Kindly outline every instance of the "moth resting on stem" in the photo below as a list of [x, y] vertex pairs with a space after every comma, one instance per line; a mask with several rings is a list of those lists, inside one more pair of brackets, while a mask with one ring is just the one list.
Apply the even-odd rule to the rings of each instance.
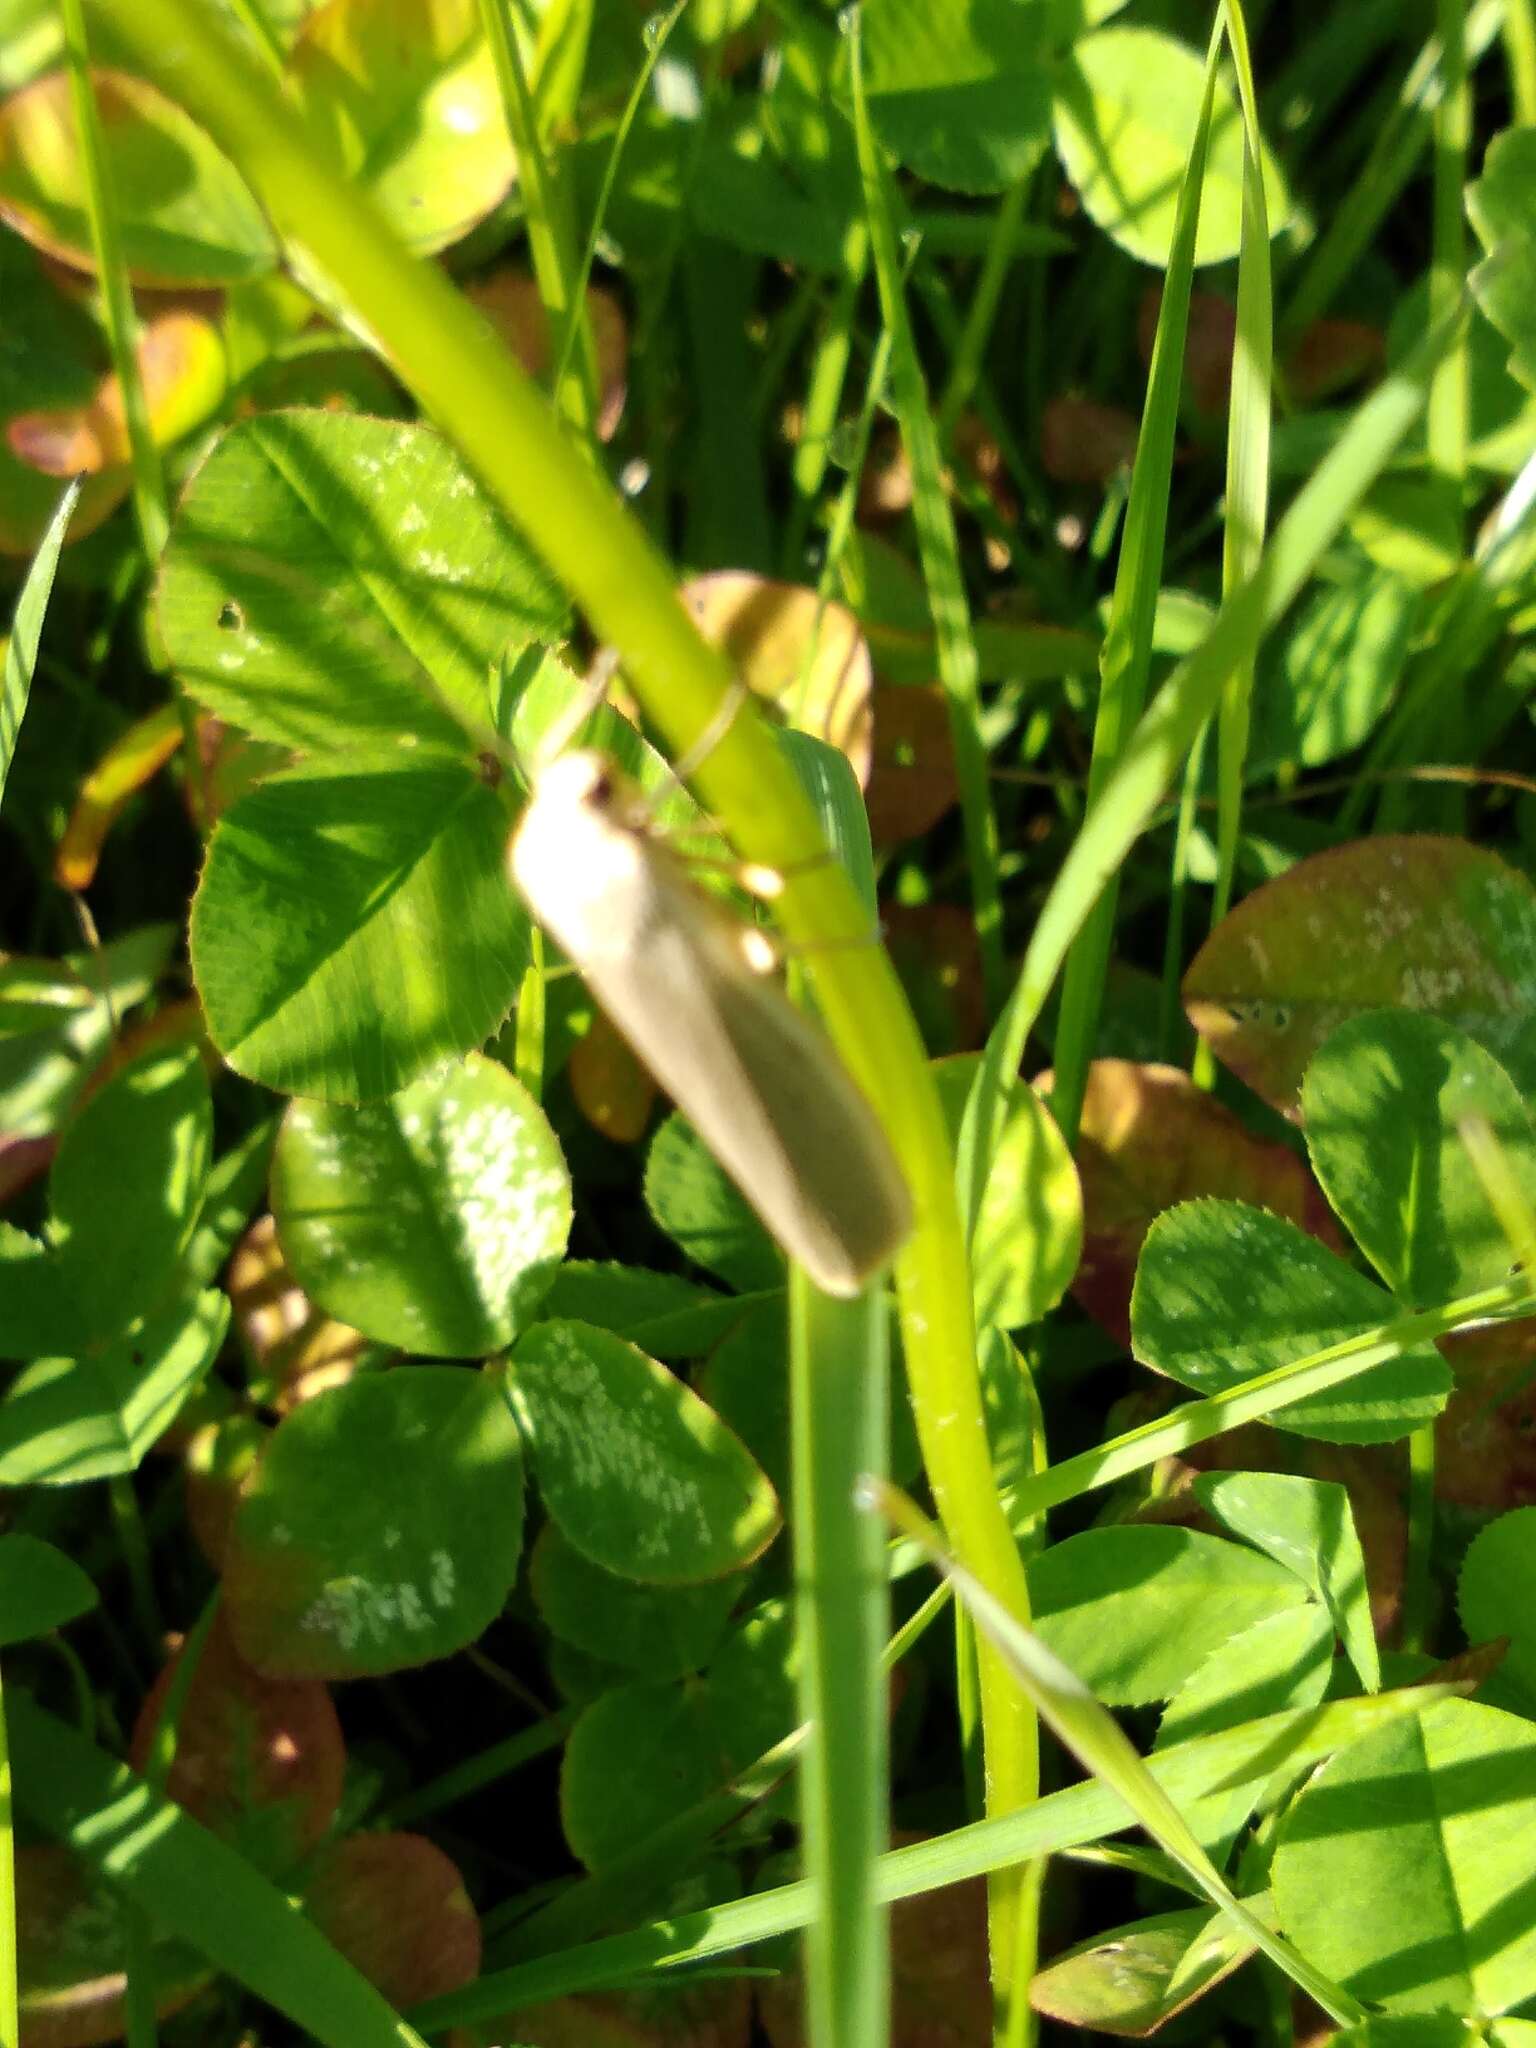
[[681, 861], [656, 837], [643, 794], [605, 753], [584, 749], [563, 754], [539, 772], [510, 846], [510, 872], [529, 909], [559, 943], [633, 1050], [695, 1128], [784, 1250], [828, 1295], [853, 1296], [887, 1263], [912, 1227], [910, 1196], [882, 1128], [818, 1024], [798, 1010], [770, 974], [774, 956], [760, 933], [694, 884]]

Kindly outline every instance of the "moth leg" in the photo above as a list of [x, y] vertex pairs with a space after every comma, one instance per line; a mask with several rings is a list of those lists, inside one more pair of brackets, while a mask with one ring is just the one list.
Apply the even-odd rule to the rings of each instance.
[[[772, 903], [782, 894], [786, 879], [822, 866], [837, 858], [829, 848], [791, 863], [775, 865], [739, 861], [706, 855], [684, 855], [690, 866], [729, 876], [750, 895], [765, 903]], [[663, 835], [672, 845], [686, 834]]]
[[819, 953], [864, 948], [882, 943], [883, 927], [877, 920], [865, 933], [789, 945], [771, 936], [759, 926], [743, 926], [740, 935], [741, 959], [752, 973], [765, 976], [776, 973], [787, 964]]
[[876, 919], [865, 932], [798, 943], [792, 946], [782, 946], [780, 950], [785, 960], [799, 960], [819, 953], [849, 950], [860, 950], [883, 943], [884, 925]]
[[757, 926], [742, 925], [739, 935], [739, 944], [742, 961], [753, 974], [762, 977], [772, 976], [778, 972], [783, 963], [780, 947], [770, 935]]
[[830, 847], [824, 847], [816, 852], [790, 862], [780, 864], [773, 869], [759, 868], [754, 871], [760, 874], [773, 874], [777, 879], [773, 887], [774, 894], [781, 892], [784, 881], [788, 878], [813, 871], [837, 860], [838, 856]]

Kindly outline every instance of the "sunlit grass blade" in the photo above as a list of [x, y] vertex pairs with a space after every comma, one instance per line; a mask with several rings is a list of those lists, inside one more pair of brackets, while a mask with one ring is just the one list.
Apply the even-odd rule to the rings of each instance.
[[[642, 1842], [560, 1892], [551, 1902], [525, 1917], [486, 1951], [487, 1968], [554, 1954], [633, 1915], [635, 1898], [654, 1896], [714, 1838], [781, 1783], [803, 1753], [811, 1731], [803, 1722], [731, 1779], [730, 1783], [675, 1813]], [[881, 1670], [888, 1676], [950, 1602], [949, 1586], [942, 1581], [893, 1635], [882, 1651]], [[896, 1577], [894, 1553], [889, 1566]]]
[[[1381, 126], [1364, 167], [1341, 196], [1288, 295], [1280, 324], [1282, 340], [1292, 342], [1327, 309], [1365, 250], [1378, 226], [1411, 176], [1431, 136], [1434, 112], [1446, 85], [1439, 36], [1429, 37], [1404, 79], [1391, 119]], [[1504, 13], [1504, 0], [1477, 0], [1465, 16], [1466, 63], [1475, 65], [1497, 36]]]
[[791, 1280], [790, 1365], [800, 1712], [812, 1735], [800, 1764], [800, 1803], [804, 1864], [817, 1904], [805, 1941], [807, 2039], [812, 2048], [882, 2048], [887, 2038], [890, 2000], [886, 1912], [874, 1885], [877, 1862], [888, 1837], [886, 1682], [882, 1662], [888, 1603], [883, 1533], [876, 1519], [858, 1510], [855, 1491], [860, 1473], [885, 1470], [889, 1335], [884, 1300], [873, 1292], [844, 1305], [818, 1295], [797, 1272]]
[[1398, 1629], [1400, 1647], [1407, 1652], [1423, 1653], [1430, 1618], [1431, 1558], [1435, 1520], [1436, 1429], [1432, 1421], [1413, 1430], [1407, 1440], [1407, 1483], [1405, 1489], [1406, 1528]]
[[922, 566], [936, 631], [939, 673], [948, 705], [984, 984], [993, 1007], [1004, 992], [997, 830], [992, 808], [985, 751], [978, 725], [978, 664], [952, 511], [945, 489], [938, 433], [905, 302], [902, 265], [887, 175], [870, 121], [864, 90], [859, 28], [856, 14], [850, 24], [854, 124], [873, 256], [884, 322], [890, 337], [892, 398], [912, 476], [914, 517]]
[[1183, 769], [1169, 869], [1169, 892], [1164, 937], [1164, 951], [1159, 992], [1157, 1044], [1159, 1060], [1170, 1063], [1176, 1060], [1181, 1034], [1186, 1028], [1180, 1002], [1187, 900], [1193, 885], [1190, 870], [1197, 809], [1209, 734], [1209, 727], [1203, 727], [1192, 743]]
[[[828, 519], [823, 567], [818, 578], [818, 599], [824, 604], [831, 599], [841, 580], [846, 588], [844, 569], [850, 539], [854, 533], [860, 483], [872, 436], [875, 417], [885, 386], [890, 360], [890, 330], [883, 329], [873, 351], [864, 393], [851, 442], [849, 467]], [[804, 664], [808, 668], [812, 653], [808, 649]]]
[[[143, 1768], [144, 1779], [156, 1794], [164, 1794], [174, 1765], [182, 1716], [220, 1605], [220, 1592], [216, 1587], [183, 1643], [155, 1719]], [[158, 2033], [152, 1921], [146, 1903], [136, 1897], [123, 1900], [123, 1925], [126, 1956], [125, 2033], [128, 2048], [153, 2048]]]
[[[811, 1888], [804, 1880], [690, 1915], [680, 1916], [484, 1976], [474, 1984], [415, 2009], [415, 2024], [431, 2033], [495, 2017], [549, 2000], [624, 1983], [649, 1973], [730, 1953], [805, 1927], [813, 1907]], [[1297, 1777], [1339, 1749], [1468, 1686], [1440, 1683], [1278, 1713], [1153, 1753], [1145, 1767], [1164, 1795], [1184, 1806], [1220, 1788], [1283, 1772]], [[1030, 1806], [889, 1852], [879, 1860], [879, 1894], [888, 1904], [1094, 1841], [1133, 1826], [1136, 1817], [1116, 1790], [1091, 1778], [1041, 1799]]]
[[3, 679], [0, 683], [0, 802], [4, 792], [31, 689], [40, 638], [64, 536], [81, 488], [78, 479], [65, 489], [34, 556], [17, 601], [10, 632], [4, 643]]
[[[1432, 119], [1433, 150], [1432, 243], [1429, 304], [1431, 321], [1447, 316], [1466, 288], [1467, 241], [1465, 201], [1471, 121], [1467, 39], [1468, 26], [1466, 0], [1437, 0], [1436, 19], [1441, 55], [1442, 91]], [[1452, 486], [1459, 487], [1467, 475], [1471, 371], [1465, 330], [1443, 354], [1434, 374], [1426, 412], [1426, 438], [1430, 467]]]
[[[687, 1], [678, 0], [646, 39], [646, 52], [617, 127], [609, 154], [554, 354], [551, 389], [561, 392], [579, 338], [585, 360], [592, 353], [592, 335], [586, 313], [586, 292], [625, 145], [659, 59]], [[592, 375], [594, 395], [597, 391], [597, 369], [594, 355], [589, 368], [582, 373]]]
[[[914, 513], [954, 751], [984, 990], [993, 1002], [1001, 990], [1003, 957], [997, 835], [978, 715], [978, 664], [953, 519], [944, 488], [937, 436], [905, 301], [902, 268], [885, 167], [873, 133], [864, 87], [857, 15], [849, 22], [855, 136], [884, 326], [889, 336], [891, 390], [913, 476]], [[909, 1376], [926, 1465], [947, 1533], [985, 1582], [1027, 1605], [1027, 1586], [1013, 1535], [998, 1508], [990, 1472], [976, 1364], [970, 1286], [958, 1215], [952, 1240], [946, 1199], [941, 1232], [926, 1215], [925, 1189], [913, 1183], [920, 1224], [898, 1271]], [[1038, 1738], [1032, 1717], [994, 1655], [983, 1653], [979, 1673], [989, 1803], [996, 1812], [1034, 1798], [1038, 1790]], [[1000, 2006], [1010, 1998], [1028, 1875], [1017, 1871], [993, 1883], [989, 1904], [992, 1975]], [[927, 1276], [931, 1308], [921, 1304], [916, 1283]]]
[[151, 431], [138, 358], [138, 323], [118, 230], [116, 203], [107, 169], [100, 120], [94, 95], [83, 0], [61, 0], [61, 17], [92, 251], [101, 288], [103, 316], [113, 368], [121, 394], [130, 454], [134, 505], [144, 557], [152, 565], [159, 560], [169, 529], [168, 497], [161, 459]]
[[[779, 555], [783, 575], [792, 580], [801, 572], [812, 514], [825, 479], [853, 345], [856, 309], [869, 262], [868, 229], [862, 221], [853, 223], [845, 239], [843, 267], [824, 312], [811, 361], [800, 432], [789, 470], [794, 494]], [[849, 465], [847, 483], [856, 484], [862, 469], [862, 459]]]
[[[734, 684], [728, 657], [704, 641], [677, 595], [670, 567], [610, 486], [572, 448], [543, 399], [441, 269], [409, 255], [361, 189], [337, 177], [294, 112], [263, 80], [216, 17], [184, 0], [109, 0], [105, 11], [140, 65], [215, 136], [260, 199], [279, 237], [376, 338], [425, 414], [466, 451], [491, 495], [526, 533], [584, 611], [595, 634], [617, 647], [642, 708], [674, 753], [685, 754], [716, 722]], [[898, 1276], [910, 1383], [934, 1491], [956, 1547], [989, 1583], [1022, 1592], [1022, 1569], [991, 1485], [975, 1370], [969, 1282], [954, 1193], [952, 1152], [913, 1016], [883, 949], [870, 945], [855, 893], [818, 838], [813, 812], [763, 720], [745, 706], [695, 775], [700, 796], [745, 859], [785, 876], [775, 915], [788, 940], [803, 951], [822, 1016], [843, 1058], [889, 1129], [922, 1219]], [[990, 1771], [1005, 1804], [1029, 1795], [1035, 1761], [1030, 1718], [1015, 1689], [998, 1680]]]
[[283, 44], [267, 15], [261, 0], [229, 0], [230, 11], [246, 30], [261, 58], [276, 75], [282, 75], [286, 55]]
[[1511, 95], [1513, 121], [1519, 125], [1536, 125], [1536, 9], [1529, 0], [1506, 0], [1502, 26]]
[[[1433, 728], [1440, 700], [1455, 693], [1459, 682], [1479, 668], [1502, 630], [1504, 610], [1522, 579], [1529, 573], [1536, 550], [1536, 454], [1528, 458], [1485, 526], [1469, 562], [1463, 564], [1437, 619], [1435, 636], [1413, 663], [1399, 699], [1378, 732], [1339, 813], [1339, 830], [1346, 836], [1357, 831], [1383, 776], [1436, 772], [1431, 766], [1411, 759], [1413, 737]], [[1393, 814], [1383, 798], [1379, 823], [1387, 830]]]
[[1058, 1737], [1099, 1781], [1114, 1790], [1150, 1836], [1236, 1926], [1339, 2024], [1348, 2025], [1364, 2017], [1363, 2009], [1342, 1988], [1331, 1983], [1235, 1897], [1186, 1823], [1176, 1802], [1155, 1779], [1117, 1721], [1045, 1643], [1004, 1608], [944, 1552], [931, 1526], [896, 1489], [882, 1485], [871, 1492], [892, 1523], [927, 1549], [932, 1562], [951, 1579], [976, 1624], [1007, 1659], [1019, 1682]]
[[593, 33], [595, 0], [555, 0], [538, 10], [531, 75], [541, 134], [547, 134], [574, 115]]
[[21, 1694], [9, 1701], [18, 1803], [33, 1821], [53, 1838], [67, 1843], [102, 1879], [153, 1914], [155, 1923], [294, 2021], [327, 2048], [420, 2048], [420, 2037], [293, 1904], [237, 1853], [160, 1795], [141, 1778]]
[[[1027, 459], [1010, 412], [999, 403], [983, 362], [976, 364], [969, 402], [1000, 454], [1008, 481], [1019, 494], [1027, 521], [1041, 536], [1050, 532], [1054, 522], [1054, 505], [1032, 463]], [[951, 362], [958, 362], [967, 344], [967, 324], [956, 306], [949, 279], [934, 258], [938, 252], [919, 243], [914, 270], [916, 287]], [[1057, 548], [1050, 545], [1031, 554], [1029, 569], [1051, 610], [1071, 604], [1069, 589]], [[969, 478], [969, 492], [976, 517], [998, 518], [992, 501], [977, 479]], [[991, 621], [973, 619], [973, 635], [982, 654]], [[967, 489], [968, 472], [963, 465], [954, 476], [957, 490]], [[1010, 546], [1017, 546], [1018, 536], [999, 521], [1001, 536]], [[984, 654], [982, 673], [987, 674]]]
[[1479, 1114], [1459, 1119], [1457, 1129], [1472, 1165], [1505, 1234], [1515, 1260], [1525, 1276], [1536, 1276], [1536, 1212], [1488, 1118]]
[[[1273, 393], [1273, 301], [1269, 224], [1262, 169], [1262, 142], [1255, 85], [1243, 11], [1238, 0], [1225, 0], [1224, 13], [1235, 64], [1244, 135], [1243, 196], [1235, 332], [1229, 407], [1222, 572], [1223, 596], [1228, 596], [1254, 573], [1262, 554], [1268, 519], [1270, 434]], [[1257, 645], [1235, 665], [1223, 689], [1218, 719], [1217, 873], [1211, 921], [1218, 922], [1230, 905], [1241, 815]]]
[[1252, 654], [1265, 630], [1291, 603], [1330, 544], [1423, 409], [1433, 369], [1463, 316], [1459, 313], [1432, 331], [1366, 402], [1281, 519], [1256, 573], [1227, 600], [1202, 645], [1179, 666], [1139, 725], [1112, 780], [1091, 809], [1041, 910], [1009, 1005], [993, 1030], [969, 1098], [961, 1143], [961, 1185], [967, 1210], [974, 1216], [1001, 1126], [1006, 1096], [1061, 962], [1108, 878], [1114, 874], [1162, 799], [1233, 669]]
[[[874, 1287], [848, 1303], [829, 1299], [792, 1268], [789, 1297], [790, 1438], [799, 1713], [808, 1736], [798, 1778], [803, 1865], [819, 1903], [804, 1942], [806, 2028], [810, 2048], [886, 2048], [890, 2016], [890, 1956], [886, 1909], [877, 1896], [874, 1872], [889, 1835], [886, 1648], [889, 1629], [889, 1582], [883, 1534], [856, 1505], [860, 1474], [887, 1471], [891, 1329], [884, 1289]], [[798, 733], [786, 736], [831, 844], [853, 876], [872, 920], [876, 917], [875, 880], [866, 814], [845, 756]]]
[[[508, 0], [479, 0], [480, 23], [494, 62], [506, 124], [516, 152], [518, 181], [533, 268], [551, 336], [563, 339], [551, 388], [562, 414], [581, 435], [593, 434], [599, 401], [595, 350], [573, 246], [569, 195], [545, 149], [525, 69], [518, 28]], [[564, 340], [568, 331], [574, 339], [575, 373]]]
[[1515, 1313], [1529, 1305], [1533, 1292], [1522, 1275], [1500, 1286], [1432, 1310], [1417, 1312], [1330, 1346], [1215, 1395], [1180, 1405], [1170, 1414], [1053, 1465], [1015, 1488], [1010, 1502], [1015, 1511], [1038, 1514], [1250, 1422], [1264, 1420], [1308, 1396], [1339, 1385], [1369, 1368], [1483, 1319]]
[[[1161, 582], [1200, 203], [1212, 124], [1221, 31], [1219, 19], [1207, 56], [1203, 98], [1179, 196], [1100, 667], [1100, 681], [1088, 781], [1090, 808], [1102, 795], [1127, 751], [1146, 702], [1157, 597]], [[1109, 870], [1083, 916], [1066, 958], [1054, 1051], [1053, 1112], [1070, 1146], [1075, 1141], [1099, 1020], [1117, 906], [1117, 871]]]
[[4, 1695], [0, 1690], [0, 2048], [20, 2048], [14, 1822], [9, 1738]]
[[[1466, 0], [1437, 0], [1436, 21], [1441, 54], [1441, 90], [1432, 115], [1431, 254], [1428, 297], [1429, 320], [1443, 318], [1457, 304], [1467, 285], [1467, 229], [1465, 202], [1471, 123]], [[1471, 382], [1469, 331], [1465, 328], [1437, 364], [1426, 407], [1425, 441], [1429, 472], [1442, 494], [1441, 512], [1448, 542], [1464, 549], [1465, 495], [1469, 459]], [[1475, 584], [1451, 597], [1457, 627], [1471, 627], [1466, 642], [1471, 659], [1456, 663], [1458, 632], [1453, 628], [1443, 636], [1446, 685], [1431, 696], [1415, 691], [1419, 713], [1408, 729], [1419, 758], [1454, 758], [1466, 740], [1460, 688], [1484, 653], [1475, 617], [1481, 593]], [[1408, 791], [1401, 785], [1384, 793], [1379, 814], [1383, 830], [1402, 823]], [[1447, 793], [1438, 799], [1439, 822], [1451, 827], [1464, 827], [1465, 811], [1459, 795]]]
[[950, 439], [975, 387], [990, 338], [1005, 280], [1016, 252], [1016, 243], [1033, 177], [1017, 180], [1005, 191], [992, 218], [988, 242], [980, 271], [975, 281], [960, 338], [953, 355], [938, 414], [937, 430], [941, 444]]

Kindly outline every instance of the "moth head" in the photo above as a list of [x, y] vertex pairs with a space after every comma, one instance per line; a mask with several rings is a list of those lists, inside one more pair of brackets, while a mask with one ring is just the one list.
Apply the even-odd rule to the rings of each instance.
[[538, 773], [537, 794], [563, 807], [591, 806], [603, 811], [611, 806], [619, 792], [620, 777], [612, 761], [598, 750], [576, 749], [561, 755]]

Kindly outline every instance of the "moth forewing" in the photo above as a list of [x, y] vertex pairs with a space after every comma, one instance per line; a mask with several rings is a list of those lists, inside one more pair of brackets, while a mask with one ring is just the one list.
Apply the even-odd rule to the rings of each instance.
[[911, 1228], [909, 1194], [880, 1125], [819, 1026], [800, 1012], [754, 956], [760, 935], [692, 882], [681, 863], [649, 833], [644, 799], [606, 756], [586, 751], [564, 755], [540, 775], [511, 843], [511, 874], [534, 915], [552, 933], [631, 1046], [724, 1166], [780, 1245], [827, 1294], [852, 1295], [888, 1260]]

